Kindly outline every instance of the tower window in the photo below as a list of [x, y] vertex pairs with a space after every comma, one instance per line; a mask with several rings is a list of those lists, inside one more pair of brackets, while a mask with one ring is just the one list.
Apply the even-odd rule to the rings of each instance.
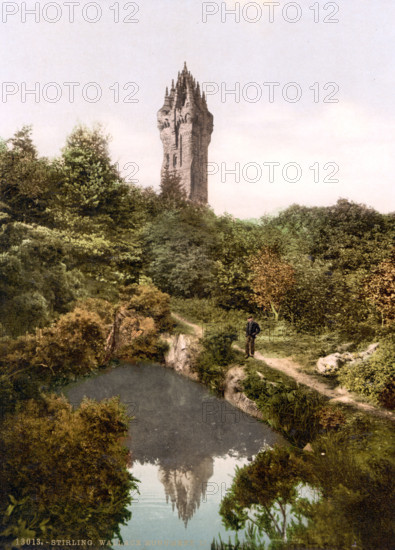
[[166, 154], [166, 168], [169, 168], [169, 164], [170, 160], [169, 158], [169, 154]]
[[176, 168], [177, 164], [177, 156], [175, 153], [173, 156], [173, 168]]
[[182, 165], [182, 151], [183, 153], [182, 148], [182, 136], [180, 136], [180, 168]]

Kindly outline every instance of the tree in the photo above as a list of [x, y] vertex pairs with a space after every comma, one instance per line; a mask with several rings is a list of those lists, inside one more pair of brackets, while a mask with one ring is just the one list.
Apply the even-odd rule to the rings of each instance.
[[345, 199], [339, 199], [335, 206], [323, 207], [309, 207], [293, 205], [268, 222], [270, 226], [280, 229], [288, 241], [288, 251], [294, 255], [309, 255], [313, 260], [318, 259], [330, 262], [331, 269], [340, 269], [345, 273], [359, 269], [370, 269], [372, 264], [378, 263], [391, 245], [394, 234], [394, 216], [381, 214], [373, 209], [361, 204], [351, 202]]
[[65, 204], [79, 213], [85, 215], [90, 215], [105, 211], [111, 206], [117, 196], [121, 182], [116, 165], [111, 162], [109, 151], [109, 136], [104, 135], [101, 126], [96, 126], [91, 130], [83, 126], [77, 126], [67, 139], [66, 144], [62, 152], [62, 160], [61, 167], [63, 174], [63, 179], [60, 191]]
[[391, 334], [380, 342], [379, 348], [371, 357], [366, 360], [352, 363], [351, 365], [343, 366], [337, 374], [340, 384], [344, 387], [352, 391], [363, 395], [377, 404], [378, 403], [390, 409], [395, 409], [395, 375], [394, 368], [395, 346], [395, 335]]
[[251, 284], [253, 292], [252, 300], [256, 305], [264, 310], [271, 309], [274, 314], [276, 322], [278, 321], [280, 306], [287, 293], [294, 284], [294, 271], [293, 267], [281, 260], [277, 253], [268, 248], [263, 248], [257, 255], [250, 258], [248, 264], [251, 270]]
[[267, 235], [260, 224], [237, 220], [228, 215], [218, 218], [214, 229], [217, 235], [217, 241], [215, 253], [215, 276], [216, 284], [214, 288], [214, 295], [217, 301], [225, 307], [236, 307], [248, 309], [251, 291], [248, 261], [249, 256], [257, 253], [266, 241]]
[[31, 135], [32, 133], [32, 126], [25, 125], [19, 130], [15, 133], [13, 137], [8, 140], [12, 147], [13, 152], [17, 154], [21, 154], [24, 156], [29, 156], [34, 159], [38, 158], [37, 157], [37, 149], [33, 142]]
[[10, 207], [10, 213], [13, 218], [19, 220], [36, 222], [49, 217], [46, 208], [51, 199], [59, 175], [55, 166], [45, 158], [38, 158], [36, 149], [31, 138], [31, 127], [25, 125], [21, 130], [17, 131], [14, 136], [6, 142], [6, 146], [1, 148], [0, 153], [0, 199]]
[[173, 172], [170, 172], [167, 167], [160, 184], [160, 199], [166, 207], [176, 209], [181, 207], [185, 204], [187, 197], [185, 189], [182, 185], [180, 176]]
[[381, 313], [382, 325], [392, 323], [395, 319], [395, 248], [390, 259], [388, 259], [380, 263], [367, 279], [363, 287], [364, 294], [369, 301], [374, 304]]
[[214, 267], [213, 251], [215, 244], [215, 238], [211, 222], [211, 214], [206, 215], [205, 211], [198, 211], [193, 208], [188, 207], [177, 211], [173, 210], [164, 212], [159, 216], [146, 228], [147, 264], [147, 274], [161, 290], [170, 294], [187, 298], [196, 296], [203, 297], [209, 295], [214, 283], [213, 273]]
[[83, 277], [78, 270], [70, 266], [72, 260], [67, 257], [66, 250], [62, 237], [59, 233], [46, 227], [29, 225], [19, 222], [4, 224], [0, 231], [0, 304], [0, 320], [8, 334], [16, 336], [27, 331], [32, 332], [36, 327], [45, 326], [57, 313], [65, 313], [68, 309], [70, 303], [80, 295]]
[[394, 483], [395, 477], [395, 466], [393, 452], [393, 438], [391, 428], [385, 428], [367, 416], [358, 414], [349, 419], [339, 432], [334, 431], [318, 437], [313, 443], [313, 451], [307, 458], [312, 467], [313, 486], [319, 487], [322, 498], [315, 502], [305, 503], [301, 511], [308, 518], [308, 522], [293, 533], [300, 542], [298, 548], [313, 548], [348, 549], [352, 548], [389, 550], [393, 548], [395, 529], [393, 518], [395, 499]]

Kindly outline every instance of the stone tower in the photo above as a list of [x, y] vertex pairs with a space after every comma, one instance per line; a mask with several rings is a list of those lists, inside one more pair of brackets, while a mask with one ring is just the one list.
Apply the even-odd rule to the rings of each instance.
[[213, 129], [213, 115], [208, 111], [205, 94], [201, 95], [199, 83], [193, 78], [185, 63], [182, 72], [178, 74], [176, 85], [173, 81], [170, 94], [167, 87], [163, 106], [158, 112], [158, 126], [164, 150], [164, 157], [161, 172], [162, 179], [167, 170], [178, 175], [189, 199], [194, 202], [207, 203], [208, 199], [207, 173], [208, 149]]

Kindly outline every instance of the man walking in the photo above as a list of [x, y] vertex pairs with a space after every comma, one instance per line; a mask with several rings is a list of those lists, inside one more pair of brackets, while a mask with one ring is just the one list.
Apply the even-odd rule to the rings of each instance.
[[247, 320], [246, 333], [246, 358], [254, 356], [255, 346], [255, 337], [260, 333], [260, 328], [257, 322], [255, 322], [252, 316], [249, 316]]

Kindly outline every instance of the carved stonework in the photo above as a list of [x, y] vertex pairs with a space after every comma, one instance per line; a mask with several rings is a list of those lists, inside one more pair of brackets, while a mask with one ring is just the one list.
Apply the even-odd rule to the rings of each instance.
[[164, 150], [164, 155], [161, 173], [162, 179], [167, 170], [171, 173], [177, 173], [190, 201], [207, 204], [208, 198], [207, 173], [208, 149], [213, 129], [213, 115], [208, 111], [205, 94], [201, 95], [199, 83], [195, 81], [185, 64], [182, 72], [178, 74], [177, 84], [172, 83], [170, 94], [167, 88], [163, 107], [158, 111], [158, 126]]

